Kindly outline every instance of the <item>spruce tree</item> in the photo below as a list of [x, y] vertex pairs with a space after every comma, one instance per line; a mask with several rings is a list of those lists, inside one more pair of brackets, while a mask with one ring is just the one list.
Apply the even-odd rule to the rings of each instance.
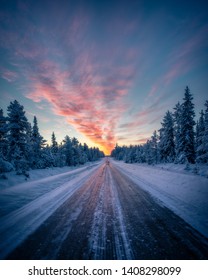
[[180, 157], [182, 153], [183, 150], [181, 144], [182, 131], [181, 133], [182, 125], [182, 105], [178, 102], [174, 108], [173, 118], [174, 124], [174, 131], [175, 155], [175, 163], [181, 162], [180, 161]]
[[11, 163], [13, 163], [18, 174], [24, 173], [25, 174], [29, 166], [28, 157], [29, 157], [28, 152], [27, 131], [29, 123], [25, 115], [24, 107], [18, 103], [19, 102], [15, 100], [14, 102], [10, 102], [10, 104], [7, 109], [8, 113], [8, 136], [7, 138], [9, 143], [8, 152], [8, 158]]
[[151, 152], [152, 162], [155, 164], [157, 164], [159, 159], [158, 150], [158, 136], [156, 130], [153, 133], [152, 137], [151, 138]]
[[149, 165], [153, 163], [151, 151], [151, 141], [149, 140], [147, 140], [146, 144], [144, 146], [145, 156], [145, 160]]
[[65, 137], [63, 141], [64, 142], [63, 147], [63, 152], [65, 155], [65, 157], [66, 165], [71, 166], [73, 165], [72, 158], [72, 153], [73, 155], [72, 148], [72, 142], [69, 136], [68, 135], [66, 136]]
[[160, 132], [159, 143], [159, 147], [160, 157], [163, 162], [173, 162], [175, 158], [175, 151], [174, 134], [173, 119], [172, 115], [168, 110], [163, 119], [162, 126], [162, 128], [158, 131]]
[[182, 114], [181, 129], [180, 148], [182, 151], [182, 156], [183, 160], [187, 160], [190, 163], [195, 163], [195, 138], [194, 127], [195, 123], [194, 118], [195, 117], [194, 106], [193, 101], [192, 103], [193, 98], [189, 88], [188, 89], [188, 85], [185, 89], [184, 99], [183, 97], [184, 101], [182, 105]]
[[204, 126], [205, 125], [203, 140], [204, 154], [203, 158], [204, 156], [204, 162], [208, 163], [208, 100], [206, 100], [205, 105], [206, 109], [205, 110]]
[[8, 147], [7, 135], [8, 129], [6, 121], [7, 119], [8, 118], [4, 117], [3, 111], [4, 110], [0, 109], [0, 157], [5, 160], [6, 160], [7, 153]]
[[204, 114], [203, 110], [201, 110], [200, 115], [199, 121], [197, 122], [196, 131], [196, 162], [201, 163], [199, 162], [203, 163], [205, 160], [204, 156], [206, 152], [205, 150], [204, 143], [204, 139], [205, 127]]
[[39, 131], [38, 122], [36, 116], [34, 116], [33, 123], [33, 125], [31, 133], [31, 137], [32, 155], [32, 167], [35, 168], [42, 168], [44, 167], [43, 156], [43, 150], [46, 142], [40, 134]]

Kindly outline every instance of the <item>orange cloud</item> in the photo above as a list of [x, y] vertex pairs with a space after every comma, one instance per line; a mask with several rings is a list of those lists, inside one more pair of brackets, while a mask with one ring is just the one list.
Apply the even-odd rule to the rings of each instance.
[[59, 66], [49, 61], [43, 61], [38, 67], [36, 75], [32, 74], [30, 78], [32, 86], [32, 90], [26, 96], [36, 102], [41, 102], [42, 100], [46, 100], [51, 104], [55, 114], [63, 116], [67, 119], [68, 123], [72, 125], [81, 133], [102, 149], [109, 155], [116, 142], [115, 130], [119, 119], [127, 106], [122, 101], [123, 96], [127, 93], [131, 83], [129, 76], [132, 72], [132, 70], [122, 67], [121, 69], [118, 68], [118, 72], [120, 71], [121, 75], [114, 76], [113, 72], [107, 75], [113, 80], [106, 84], [101, 82], [105, 79], [100, 73], [94, 73], [95, 70], [89, 60], [86, 63], [86, 57], [82, 57], [85, 61], [82, 65], [76, 64], [77, 68], [77, 73], [73, 73], [73, 71], [64, 71], [60, 70]]

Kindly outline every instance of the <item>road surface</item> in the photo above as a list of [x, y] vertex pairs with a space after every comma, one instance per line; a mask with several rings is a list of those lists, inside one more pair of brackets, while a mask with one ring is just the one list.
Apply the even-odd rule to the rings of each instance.
[[[58, 208], [54, 211], [30, 234], [15, 248], [14, 248], [3, 258], [10, 259], [78, 259], [82, 260], [89, 259], [164, 259], [208, 259], [208, 240], [190, 226], [183, 220], [161, 204], [141, 188], [114, 166], [111, 160], [110, 163], [104, 162], [92, 170], [90, 174]], [[29, 219], [35, 219], [35, 217]]]

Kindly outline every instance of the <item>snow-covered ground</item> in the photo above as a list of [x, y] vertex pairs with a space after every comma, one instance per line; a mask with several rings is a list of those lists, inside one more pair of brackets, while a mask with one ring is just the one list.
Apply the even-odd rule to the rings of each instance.
[[[94, 165], [94, 163], [92, 162], [88, 162], [83, 165], [79, 166], [75, 166], [69, 167], [68, 166], [62, 167], [54, 167], [43, 169], [30, 170], [29, 173], [29, 178], [27, 178], [23, 175], [16, 175], [16, 171], [9, 172], [4, 174], [5, 175], [0, 175], [0, 192], [3, 188], [7, 188], [9, 187], [18, 185], [22, 183], [29, 182], [56, 175], [68, 172], [69, 171], [78, 170], [78, 169], [82, 170], [82, 168], [88, 167]], [[6, 178], [3, 177], [6, 176]]]
[[167, 164], [152, 166], [141, 164], [127, 164], [121, 161], [113, 161], [117, 168], [133, 180], [137, 184], [150, 193], [150, 194], [158, 199], [160, 203], [169, 208], [200, 232], [208, 238], [208, 180], [207, 176], [208, 172], [208, 166], [200, 166], [199, 172], [203, 177], [192, 173], [192, 170], [186, 171], [184, 165]]
[[[26, 182], [24, 176], [18, 176], [11, 172], [7, 174], [8, 179], [0, 179], [0, 234], [1, 238], [0, 249], [0, 258], [2, 258], [19, 244], [31, 233], [36, 229], [61, 205], [79, 189], [88, 180], [96, 180], [92, 176], [106, 159], [76, 168], [58, 168], [43, 170], [35, 170], [30, 172], [30, 177]], [[148, 191], [151, 195], [157, 199], [160, 204], [171, 209], [178, 215], [204, 235], [208, 237], [208, 189], [207, 166], [201, 167], [199, 173], [204, 176], [195, 175], [190, 171], [184, 171], [185, 165], [175, 165], [171, 164], [151, 166], [140, 164], [129, 164], [111, 159], [110, 165], [113, 164], [124, 174], [125, 174], [139, 186]], [[119, 217], [121, 211], [118, 197], [114, 198]], [[105, 182], [108, 183], [114, 188], [110, 180]]]
[[[26, 182], [6, 188], [5, 187], [0, 190], [0, 234], [1, 238], [0, 251], [0, 257], [3, 257], [22, 241], [40, 225], [61, 205], [78, 189], [82, 186], [85, 181], [91, 176], [103, 161], [99, 161], [70, 171], [62, 173], [64, 169], [60, 170], [60, 174], [55, 175], [36, 180], [35, 172], [32, 172], [34, 176], [33, 181]], [[40, 175], [46, 174], [48, 172], [44, 170], [40, 171]], [[14, 179], [14, 174], [7, 175], [10, 176]]]

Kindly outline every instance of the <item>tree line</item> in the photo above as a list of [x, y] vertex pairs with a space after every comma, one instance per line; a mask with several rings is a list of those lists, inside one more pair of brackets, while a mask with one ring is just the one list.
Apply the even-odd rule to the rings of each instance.
[[51, 145], [46, 144], [46, 140], [40, 135], [37, 118], [35, 115], [34, 117], [32, 126], [25, 115], [24, 107], [16, 100], [10, 103], [7, 109], [8, 114], [5, 117], [1, 108], [0, 111], [0, 173], [8, 172], [15, 169], [17, 174], [24, 174], [28, 176], [28, 169], [39, 169], [51, 167], [76, 166], [76, 165], [83, 164], [89, 161], [94, 161], [104, 156], [104, 153], [97, 148], [90, 148], [85, 142], [83, 145], [74, 137], [72, 138], [67, 135], [60, 144], [57, 143], [55, 134], [53, 131], [51, 138]]
[[161, 123], [161, 127], [158, 131], [154, 131], [151, 137], [145, 144], [141, 145], [120, 146], [116, 144], [116, 146], [110, 155], [118, 160], [123, 160], [127, 163], [146, 163], [150, 164], [165, 163], [208, 163], [208, 99], [205, 103], [205, 111], [201, 110], [199, 119], [195, 123], [195, 115], [193, 97], [188, 86], [185, 89], [183, 101], [182, 103], [178, 102], [173, 109], [173, 112], [167, 111]]

